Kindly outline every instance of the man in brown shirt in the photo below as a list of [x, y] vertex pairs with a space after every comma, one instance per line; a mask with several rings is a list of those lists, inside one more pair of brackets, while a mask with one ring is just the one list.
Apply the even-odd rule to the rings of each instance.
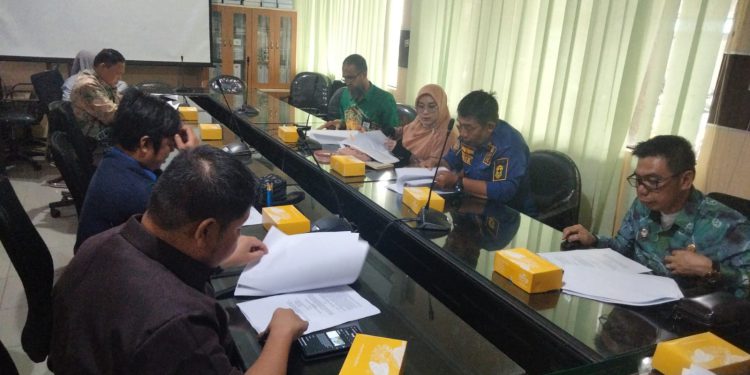
[[[235, 350], [228, 330], [226, 313], [214, 298], [205, 293], [208, 279], [220, 263], [228, 258], [256, 261], [266, 251], [261, 242], [245, 245], [238, 241], [241, 226], [247, 218], [254, 193], [254, 180], [246, 167], [232, 156], [209, 146], [202, 146], [181, 153], [174, 159], [155, 185], [146, 212], [132, 217], [124, 224], [92, 237], [82, 245], [53, 290], [53, 327], [48, 367], [57, 374], [241, 374], [233, 359]], [[246, 374], [285, 374], [290, 345], [308, 326], [291, 309], [277, 309], [266, 332], [267, 338], [262, 353]]]
[[70, 95], [75, 117], [82, 129], [84, 135], [101, 140], [107, 140], [107, 132], [101, 133], [112, 123], [121, 97], [117, 90], [117, 84], [123, 76], [125, 69], [125, 59], [121, 53], [113, 49], [103, 49], [95, 56], [92, 69], [87, 69], [78, 73]]

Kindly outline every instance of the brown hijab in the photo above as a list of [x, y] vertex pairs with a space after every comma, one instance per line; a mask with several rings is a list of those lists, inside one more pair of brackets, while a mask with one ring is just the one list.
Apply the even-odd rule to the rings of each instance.
[[[403, 130], [402, 143], [404, 147], [412, 153], [410, 165], [425, 167], [433, 167], [437, 165], [442, 155], [438, 155], [445, 140], [447, 130], [451, 117], [447, 101], [447, 96], [445, 92], [439, 85], [433, 84], [428, 84], [421, 88], [415, 101], [415, 108], [418, 101], [422, 96], [427, 95], [431, 96], [438, 106], [438, 114], [436, 123], [433, 128], [421, 123], [419, 115], [410, 123], [404, 126]], [[446, 146], [443, 155], [454, 145], [458, 137], [458, 130], [455, 126], [451, 132]]]

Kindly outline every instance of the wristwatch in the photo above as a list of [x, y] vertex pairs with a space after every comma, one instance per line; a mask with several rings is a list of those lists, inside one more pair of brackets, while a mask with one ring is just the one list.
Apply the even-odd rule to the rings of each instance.
[[457, 193], [462, 193], [464, 188], [463, 183], [463, 178], [462, 176], [458, 176], [454, 189]]

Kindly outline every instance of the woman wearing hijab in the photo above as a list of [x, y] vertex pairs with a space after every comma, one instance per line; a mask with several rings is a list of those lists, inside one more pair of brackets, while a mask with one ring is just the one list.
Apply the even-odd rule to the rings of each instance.
[[[451, 118], [445, 91], [437, 84], [428, 84], [420, 89], [415, 102], [415, 107], [417, 114], [415, 120], [403, 127], [402, 137], [398, 144], [394, 141], [386, 144], [397, 156], [403, 155], [405, 160], [408, 153], [408, 165], [417, 167], [432, 168], [438, 165], [441, 158], [456, 143], [459, 132], [455, 126], [448, 136], [447, 131]], [[439, 154], [447, 135], [448, 140], [442, 156]], [[404, 155], [403, 148], [408, 152]]]
[[70, 101], [70, 93], [75, 82], [76, 76], [80, 71], [93, 68], [93, 62], [96, 54], [86, 50], [80, 50], [74, 58], [70, 72], [70, 76], [65, 80], [62, 87], [63, 93], [62, 99], [66, 101]]

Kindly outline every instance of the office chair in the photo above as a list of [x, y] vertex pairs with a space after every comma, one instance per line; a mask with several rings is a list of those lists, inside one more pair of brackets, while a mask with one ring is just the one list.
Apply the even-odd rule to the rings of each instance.
[[144, 81], [134, 85], [134, 87], [143, 92], [147, 94], [174, 94], [175, 92], [174, 88], [170, 85], [163, 82], [157, 81]]
[[[92, 176], [95, 168], [93, 162], [93, 150], [96, 145], [95, 141], [91, 141], [84, 136], [81, 130], [76, 124], [71, 103], [66, 101], [55, 101], [50, 104], [48, 117], [49, 119], [49, 134], [56, 132], [62, 132], [68, 134], [68, 140], [75, 150], [76, 155], [81, 165], [88, 166], [86, 173]], [[59, 217], [61, 213], [59, 208], [76, 204], [73, 196], [69, 190], [61, 191], [62, 196], [61, 200], [49, 203], [50, 213], [53, 218]]]
[[415, 119], [417, 115], [416, 110], [412, 106], [407, 104], [397, 103], [397, 111], [399, 119], [399, 126], [403, 126], [409, 124]]
[[295, 76], [290, 85], [290, 93], [288, 99], [288, 103], [313, 115], [321, 115], [327, 112], [329, 100], [329, 89], [331, 82], [330, 78], [322, 74], [313, 72], [301, 72]]
[[750, 219], [750, 200], [727, 194], [718, 192], [712, 192], [707, 194], [707, 196], [741, 213], [746, 217]]
[[560, 230], [566, 227], [577, 223], [579, 214], [581, 189], [581, 180], [579, 171], [574, 161], [566, 155], [560, 152], [551, 150], [540, 150], [531, 152], [530, 156], [528, 172], [530, 176], [531, 193], [539, 213], [537, 220]]
[[47, 115], [49, 106], [52, 102], [62, 100], [62, 87], [64, 80], [61, 73], [56, 68], [31, 75], [31, 82], [39, 102], [40, 110]]
[[[48, 248], [40, 236], [17, 197], [7, 177], [0, 176], [0, 240], [14, 268], [21, 279], [26, 295], [28, 307], [26, 322], [23, 328], [21, 339], [22, 347], [31, 360], [38, 363], [44, 361], [48, 355], [51, 335], [52, 315], [52, 290], [54, 269], [51, 255]], [[0, 371], [5, 367], [10, 369], [13, 364], [1, 363], [5, 360], [0, 352]]]
[[343, 117], [340, 111], [339, 107], [341, 99], [343, 92], [347, 87], [340, 87], [332, 94], [328, 103], [326, 120], [330, 121], [331, 120], [339, 119]]
[[[39, 108], [39, 102], [35, 96], [30, 83], [20, 83], [12, 86], [9, 92], [5, 93], [2, 88], [2, 82], [0, 79], [0, 154], [7, 149], [6, 161], [10, 162], [17, 161], [26, 161], [36, 170], [41, 170], [41, 165], [32, 156], [41, 156], [45, 154], [31, 150], [32, 144], [28, 141], [31, 137], [31, 127], [40, 123], [44, 114]], [[8, 145], [2, 144], [5, 139]], [[23, 132], [23, 138], [19, 132]]]
[[54, 160], [64, 179], [72, 197], [77, 213], [80, 216], [82, 206], [89, 184], [94, 172], [94, 166], [79, 158], [68, 134], [60, 131], [55, 131], [49, 137], [52, 154]]
[[[52, 102], [62, 100], [63, 91], [62, 87], [64, 80], [61, 73], [60, 73], [57, 68], [33, 74], [31, 77], [31, 82], [37, 97], [38, 97], [40, 109], [44, 114], [48, 116], [48, 123], [49, 121], [49, 106]], [[47, 184], [52, 184], [62, 181], [62, 177], [58, 177], [48, 180]], [[49, 149], [47, 152], [47, 159], [50, 160]]]

